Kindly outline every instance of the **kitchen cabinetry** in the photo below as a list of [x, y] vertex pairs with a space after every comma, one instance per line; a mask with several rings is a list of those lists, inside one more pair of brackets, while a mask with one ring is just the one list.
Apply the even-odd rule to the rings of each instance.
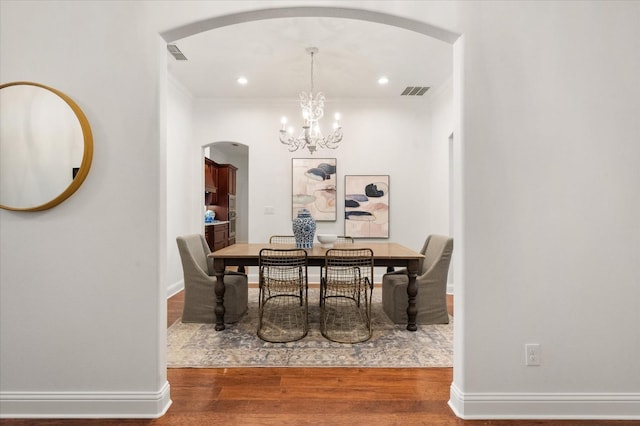
[[223, 222], [205, 226], [206, 231], [205, 236], [211, 250], [214, 251], [229, 245], [235, 244], [236, 216], [235, 198], [236, 196], [236, 180], [237, 168], [231, 164], [219, 164], [210, 159], [205, 158], [205, 204], [209, 210], [215, 211], [215, 220]]
[[215, 163], [211, 160], [205, 157], [204, 166], [205, 200], [205, 204], [208, 205], [217, 204], [218, 199], [217, 195], [218, 179], [218, 170]]
[[220, 219], [228, 221], [228, 245], [235, 244], [236, 220], [236, 176], [237, 168], [230, 164], [218, 164], [218, 203], [220, 214]]
[[218, 180], [218, 185], [228, 194], [236, 195], [236, 176], [237, 168], [230, 164], [221, 164], [217, 166]]
[[205, 232], [204, 230], [205, 239], [208, 245], [210, 250], [212, 250], [214, 246], [214, 239], [213, 226], [211, 225], [205, 225]]
[[218, 250], [225, 247], [229, 245], [228, 242], [228, 223], [221, 224], [213, 224], [214, 238], [213, 251]]
[[211, 251], [215, 251], [225, 247], [229, 245], [228, 222], [224, 222], [216, 223], [205, 226], [205, 238], [208, 244]]

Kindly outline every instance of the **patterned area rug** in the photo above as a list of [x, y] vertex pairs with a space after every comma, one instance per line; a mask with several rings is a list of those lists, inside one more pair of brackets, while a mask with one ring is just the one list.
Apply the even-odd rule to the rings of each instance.
[[450, 323], [441, 325], [419, 325], [416, 332], [408, 332], [405, 325], [394, 325], [382, 310], [380, 287], [375, 287], [372, 306], [373, 328], [373, 337], [366, 342], [355, 344], [343, 344], [331, 342], [323, 337], [319, 330], [318, 289], [309, 289], [309, 316], [310, 330], [305, 338], [291, 343], [270, 343], [262, 341], [256, 334], [258, 319], [258, 289], [249, 289], [249, 311], [237, 324], [227, 324], [224, 331], [216, 332], [214, 324], [183, 323], [179, 320], [168, 328], [168, 368], [221, 368], [244, 367], [376, 367], [397, 368], [420, 367], [451, 367], [453, 363], [453, 317], [450, 317]]

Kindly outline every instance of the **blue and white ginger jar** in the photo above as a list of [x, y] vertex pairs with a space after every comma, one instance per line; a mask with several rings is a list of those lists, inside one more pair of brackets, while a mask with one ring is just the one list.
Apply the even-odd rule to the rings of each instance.
[[296, 217], [293, 221], [292, 227], [296, 242], [296, 248], [313, 248], [314, 237], [316, 229], [316, 223], [310, 213], [307, 209], [301, 209]]

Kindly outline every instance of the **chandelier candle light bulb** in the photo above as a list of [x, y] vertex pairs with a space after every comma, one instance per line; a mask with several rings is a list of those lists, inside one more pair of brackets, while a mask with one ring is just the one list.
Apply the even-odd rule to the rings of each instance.
[[333, 131], [325, 137], [320, 130], [319, 121], [324, 116], [324, 104], [325, 98], [323, 92], [318, 92], [314, 97], [314, 73], [313, 75], [314, 56], [319, 50], [314, 47], [310, 47], [305, 50], [311, 55], [311, 87], [309, 93], [301, 92], [299, 96], [303, 119], [302, 133], [296, 138], [293, 137], [293, 133], [291, 130], [287, 135], [286, 126], [287, 120], [284, 116], [281, 121], [282, 125], [279, 138], [281, 143], [287, 145], [290, 152], [306, 147], [312, 155], [319, 148], [323, 148], [336, 149], [342, 138], [342, 129], [339, 123], [340, 115], [336, 113], [335, 117], [336, 121], [333, 126]]

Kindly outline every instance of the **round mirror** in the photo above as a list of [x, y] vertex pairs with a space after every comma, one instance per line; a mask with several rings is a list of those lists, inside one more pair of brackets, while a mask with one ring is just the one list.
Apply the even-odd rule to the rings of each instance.
[[93, 141], [90, 125], [85, 115], [73, 100], [59, 91], [41, 84], [29, 82], [13, 82], [0, 85], [0, 208], [19, 211], [38, 211], [51, 208], [59, 204], [73, 194], [80, 186], [88, 174], [93, 156]]

